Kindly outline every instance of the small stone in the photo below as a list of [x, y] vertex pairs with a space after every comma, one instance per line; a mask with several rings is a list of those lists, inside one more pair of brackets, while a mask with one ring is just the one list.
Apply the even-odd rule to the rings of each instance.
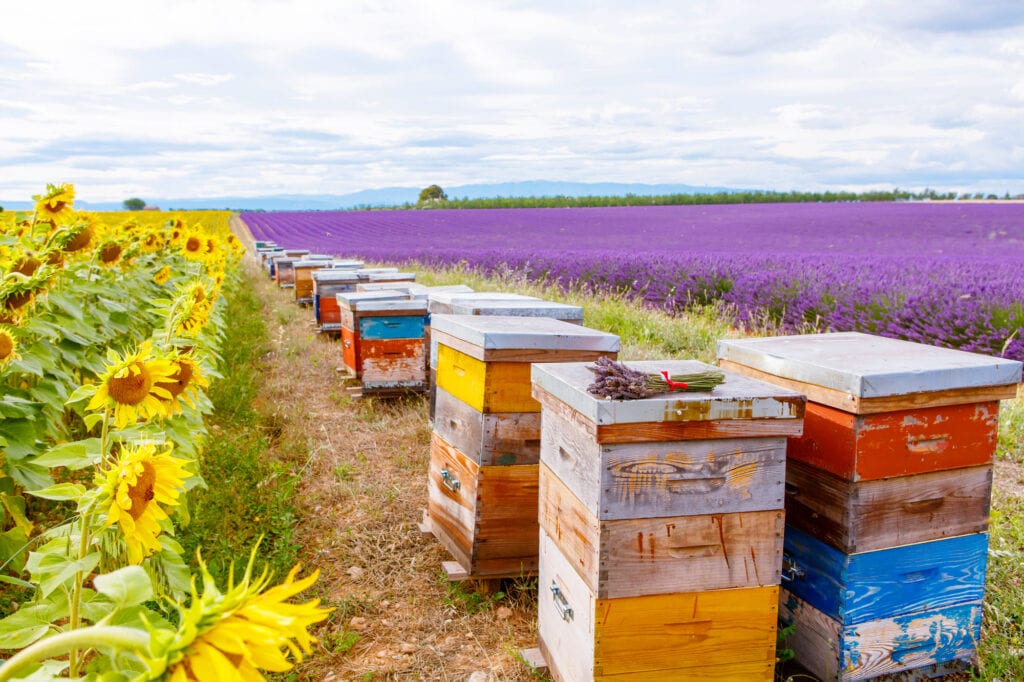
[[484, 671], [474, 671], [467, 680], [467, 682], [490, 682], [493, 678], [488, 672]]
[[417, 647], [413, 644], [408, 642], [402, 642], [399, 646], [400, 652], [404, 654], [410, 654], [416, 651]]
[[376, 657], [381, 658], [387, 658], [389, 655], [388, 651], [384, 650], [382, 650], [375, 653]]
[[365, 573], [364, 569], [358, 566], [351, 566], [347, 571], [350, 578], [354, 581], [359, 581]]
[[508, 620], [513, 614], [513, 610], [505, 606], [502, 606], [496, 610], [496, 617], [500, 620]]
[[360, 631], [364, 630], [368, 625], [368, 620], [364, 617], [355, 616], [351, 619], [349, 623], [349, 627], [351, 630]]

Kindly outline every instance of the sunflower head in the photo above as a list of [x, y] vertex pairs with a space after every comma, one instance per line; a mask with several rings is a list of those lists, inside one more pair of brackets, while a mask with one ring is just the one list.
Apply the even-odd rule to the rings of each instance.
[[55, 223], [55, 221], [73, 212], [73, 205], [75, 193], [73, 185], [61, 183], [57, 185], [47, 184], [46, 192], [41, 195], [34, 195], [36, 215], [37, 221]]
[[155, 443], [123, 445], [118, 451], [116, 459], [97, 474], [96, 481], [105, 496], [106, 526], [118, 526], [124, 537], [130, 563], [137, 564], [146, 556], [161, 548], [157, 538], [163, 528], [161, 522], [168, 518], [165, 508], [179, 505], [178, 498], [191, 474], [185, 468], [188, 462], [173, 456], [169, 445], [159, 452]]
[[158, 272], [153, 275], [153, 281], [157, 284], [161, 285], [166, 284], [170, 280], [172, 273], [171, 269], [169, 265], [164, 265]]
[[218, 589], [204, 562], [199, 558], [203, 587], [201, 595], [193, 584], [190, 606], [178, 606], [180, 626], [173, 637], [154, 643], [152, 657], [146, 660], [151, 676], [164, 675], [173, 682], [202, 681], [209, 679], [248, 681], [264, 679], [260, 671], [286, 672], [311, 651], [311, 644], [316, 641], [306, 629], [326, 618], [332, 610], [319, 607], [319, 599], [295, 605], [286, 601], [312, 586], [318, 576], [318, 571], [296, 581], [299, 565], [293, 568], [282, 583], [271, 587], [268, 572], [253, 578], [253, 568], [256, 552], [254, 548], [242, 579], [236, 585], [232, 569], [226, 591]]
[[154, 355], [151, 342], [147, 341], [134, 352], [122, 355], [112, 351], [108, 352], [108, 365], [96, 384], [95, 393], [85, 409], [91, 411], [112, 410], [115, 424], [120, 429], [141, 419], [147, 420], [168, 415], [166, 402], [170, 397], [169, 391], [159, 385], [169, 381], [175, 370], [171, 363]]
[[197, 231], [193, 231], [184, 235], [182, 245], [182, 252], [184, 256], [190, 260], [202, 260], [205, 254], [207, 245], [201, 234]]
[[4, 367], [11, 361], [20, 357], [17, 353], [18, 345], [12, 328], [0, 324], [0, 368]]
[[113, 266], [120, 260], [123, 250], [121, 244], [114, 240], [110, 240], [103, 243], [99, 248], [97, 253], [100, 263], [106, 266]]
[[209, 383], [202, 373], [200, 365], [192, 352], [178, 354], [169, 361], [176, 369], [167, 382], [162, 382], [156, 385], [166, 390], [170, 395], [168, 410], [172, 412], [180, 411], [182, 402], [193, 408], [197, 407], [197, 401], [201, 390], [209, 387]]

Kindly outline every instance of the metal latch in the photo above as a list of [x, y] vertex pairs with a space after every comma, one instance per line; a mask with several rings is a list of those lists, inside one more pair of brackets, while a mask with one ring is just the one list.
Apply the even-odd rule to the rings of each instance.
[[458, 492], [461, 487], [461, 482], [445, 468], [441, 471], [442, 484], [452, 492]]
[[557, 584], [553, 580], [551, 587], [551, 591], [555, 607], [563, 620], [567, 622], [574, 620], [574, 612], [567, 599]]
[[781, 576], [781, 580], [785, 582], [789, 582], [798, 578], [802, 578], [806, 576], [806, 571], [796, 563], [796, 562], [790, 555], [784, 555], [783, 558]]

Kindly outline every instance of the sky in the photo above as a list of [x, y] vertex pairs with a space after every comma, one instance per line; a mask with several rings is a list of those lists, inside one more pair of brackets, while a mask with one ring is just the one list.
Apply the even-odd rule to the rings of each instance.
[[74, 182], [79, 199], [116, 202], [132, 196], [189, 198], [286, 194], [340, 194], [378, 187], [470, 184], [535, 180], [685, 184], [785, 190], [898, 188], [1024, 194], [1024, 3], [1019, 0], [672, 0], [415, 1], [131, 0], [20, 2], [4, 0], [0, 22], [0, 199], [27, 200], [50, 182]]

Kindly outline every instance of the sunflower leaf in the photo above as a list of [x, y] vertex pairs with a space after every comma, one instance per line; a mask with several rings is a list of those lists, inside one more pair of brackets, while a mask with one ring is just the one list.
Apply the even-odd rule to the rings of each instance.
[[39, 490], [25, 491], [29, 494], [40, 498], [57, 501], [77, 501], [86, 493], [86, 489], [82, 484], [66, 483], [61, 483]]
[[128, 566], [110, 573], [97, 576], [93, 579], [93, 584], [97, 591], [108, 597], [120, 607], [126, 607], [142, 603], [153, 598], [153, 588], [150, 578], [141, 566]]
[[102, 456], [100, 438], [91, 438], [86, 440], [72, 442], [55, 446], [34, 460], [35, 464], [50, 467], [64, 466], [73, 471], [97, 464]]

